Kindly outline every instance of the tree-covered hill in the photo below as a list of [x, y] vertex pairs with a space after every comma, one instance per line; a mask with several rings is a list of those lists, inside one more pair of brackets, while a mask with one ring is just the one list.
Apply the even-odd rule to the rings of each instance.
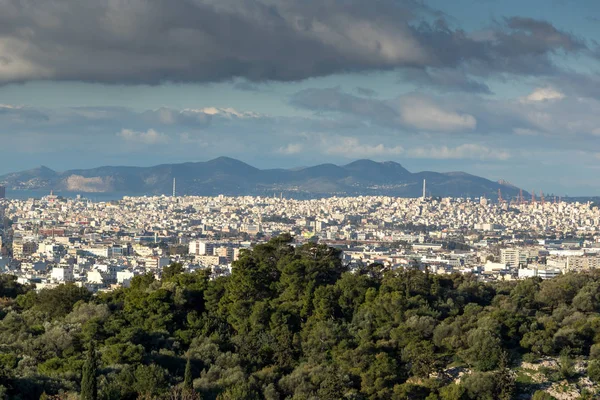
[[491, 284], [479, 282], [472, 276], [440, 276], [418, 271], [389, 271], [376, 264], [351, 272], [341, 263], [338, 250], [315, 244], [293, 247], [285, 235], [244, 253], [234, 265], [232, 275], [211, 280], [206, 270], [183, 274], [181, 266], [175, 264], [165, 269], [160, 281], [149, 275], [136, 277], [129, 288], [94, 296], [72, 284], [38, 292], [18, 284], [10, 276], [0, 276], [0, 394], [6, 398], [193, 399], [470, 399], [551, 398], [549, 392], [592, 398], [600, 378], [600, 273], [569, 274], [547, 281], [532, 279], [519, 282]]

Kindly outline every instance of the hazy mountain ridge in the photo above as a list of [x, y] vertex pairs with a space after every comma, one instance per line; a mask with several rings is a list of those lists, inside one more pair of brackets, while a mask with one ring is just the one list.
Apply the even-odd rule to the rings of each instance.
[[299, 197], [342, 195], [388, 195], [414, 197], [421, 196], [423, 179], [427, 179], [427, 194], [433, 196], [482, 196], [495, 197], [499, 188], [505, 198], [516, 196], [520, 189], [503, 181], [497, 182], [462, 172], [441, 173], [429, 171], [412, 173], [394, 161], [378, 162], [368, 160], [358, 160], [345, 165], [324, 164], [296, 169], [259, 169], [235, 159], [220, 157], [209, 161], [174, 164], [165, 164], [149, 167], [108, 166], [88, 169], [78, 169], [61, 172], [42, 167], [0, 176], [0, 183], [13, 190], [37, 190], [41, 189], [88, 193], [103, 193], [118, 192], [136, 194], [171, 194], [173, 177], [177, 179], [177, 194], [182, 195], [270, 195], [282, 193]]

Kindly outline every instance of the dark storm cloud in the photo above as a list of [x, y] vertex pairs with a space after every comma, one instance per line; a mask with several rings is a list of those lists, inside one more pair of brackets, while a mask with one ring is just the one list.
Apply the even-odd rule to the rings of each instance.
[[[112, 83], [211, 82], [240, 77], [252, 81], [290, 81], [345, 72], [395, 69], [402, 67], [429, 68], [449, 68], [464, 67], [470, 74], [481, 75], [496, 73], [537, 74], [555, 71], [549, 55], [557, 51], [576, 52], [584, 48], [584, 43], [546, 22], [523, 18], [509, 18], [497, 24], [488, 32], [478, 35], [448, 26], [442, 14], [425, 7], [420, 1], [379, 0], [375, 2], [364, 0], [297, 1], [287, 0], [103, 0], [89, 1], [67, 0], [1, 0], [0, 5], [0, 82], [14, 82], [40, 79], [71, 80]], [[465, 79], [466, 86], [457, 85], [438, 78], [431, 83], [482, 91], [475, 81]]]

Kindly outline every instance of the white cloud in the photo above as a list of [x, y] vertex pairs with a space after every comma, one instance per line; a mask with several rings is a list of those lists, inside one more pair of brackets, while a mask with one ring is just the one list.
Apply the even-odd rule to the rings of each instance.
[[0, 109], [5, 109], [12, 110], [21, 109], [24, 107], [22, 106], [17, 106], [10, 104], [1, 104], [0, 102]]
[[466, 143], [455, 147], [443, 146], [412, 147], [406, 148], [399, 145], [391, 147], [383, 144], [367, 144], [354, 137], [341, 137], [337, 136], [332, 138], [321, 138], [321, 148], [323, 153], [330, 155], [340, 155], [349, 158], [353, 158], [393, 156], [397, 156], [401, 155], [410, 158], [435, 159], [464, 159], [487, 160], [506, 160], [511, 157], [510, 153], [504, 149], [497, 149], [478, 144]]
[[403, 123], [418, 129], [428, 131], [447, 132], [470, 131], [474, 130], [477, 126], [477, 121], [475, 117], [469, 114], [456, 112], [444, 109], [440, 106], [429, 100], [420, 96], [406, 96], [400, 99], [400, 115]]
[[399, 155], [404, 153], [404, 147], [397, 145], [398, 146], [389, 147], [382, 144], [371, 145], [360, 142], [359, 139], [351, 137], [335, 137], [330, 139], [326, 138], [322, 138], [322, 146], [324, 153], [332, 155], [339, 155], [351, 158], [360, 157], [374, 157], [390, 155]]
[[159, 121], [164, 124], [172, 124], [176, 123], [176, 111], [166, 108], [161, 108], [155, 111], [157, 113]]
[[150, 129], [145, 132], [141, 132], [135, 131], [128, 129], [123, 129], [116, 135], [124, 140], [130, 142], [148, 145], [164, 144], [169, 142], [169, 137], [166, 135], [158, 132], [153, 129]]
[[277, 151], [278, 153], [287, 155], [291, 155], [301, 153], [304, 149], [304, 145], [303, 145], [299, 143], [291, 143], [287, 145], [280, 147]]
[[199, 109], [186, 109], [182, 110], [182, 113], [188, 112], [191, 113], [201, 113], [212, 116], [216, 115], [231, 119], [232, 118], [260, 118], [262, 115], [258, 113], [246, 111], [240, 111], [233, 108], [225, 108], [209, 107]]
[[456, 147], [440, 146], [442, 147], [418, 147], [410, 149], [407, 149], [406, 156], [414, 158], [445, 159], [468, 159], [491, 160], [506, 160], [510, 158], [510, 154], [508, 151], [501, 149], [493, 149], [483, 145], [467, 143]]
[[526, 97], [521, 99], [522, 102], [540, 102], [556, 100], [560, 100], [566, 97], [564, 94], [550, 87], [544, 88], [538, 88], [536, 89]]

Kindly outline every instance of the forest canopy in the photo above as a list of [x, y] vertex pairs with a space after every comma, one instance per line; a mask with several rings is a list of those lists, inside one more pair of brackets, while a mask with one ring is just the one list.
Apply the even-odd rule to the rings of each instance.
[[[413, 269], [388, 270], [377, 264], [363, 266], [352, 272], [342, 263], [339, 250], [314, 243], [293, 247], [289, 236], [282, 236], [243, 252], [229, 276], [212, 279], [208, 270], [185, 271], [178, 263], [164, 269], [160, 281], [150, 274], [134, 277], [131, 287], [94, 295], [72, 284], [37, 292], [8, 276], [0, 276], [0, 397], [17, 399], [54, 398], [150, 399], [511, 399], [524, 392], [532, 395], [541, 385], [521, 378], [514, 368], [519, 362], [551, 357], [559, 362], [556, 371], [545, 371], [549, 381], [574, 380], [586, 375], [597, 384], [600, 379], [600, 272], [567, 274], [551, 280], [530, 279], [517, 282], [483, 283], [471, 275], [436, 275]], [[585, 369], [579, 372], [574, 366], [577, 360], [585, 360]], [[459, 370], [468, 371], [459, 381], [454, 373]], [[537, 392], [534, 398], [548, 398], [544, 392]]]

